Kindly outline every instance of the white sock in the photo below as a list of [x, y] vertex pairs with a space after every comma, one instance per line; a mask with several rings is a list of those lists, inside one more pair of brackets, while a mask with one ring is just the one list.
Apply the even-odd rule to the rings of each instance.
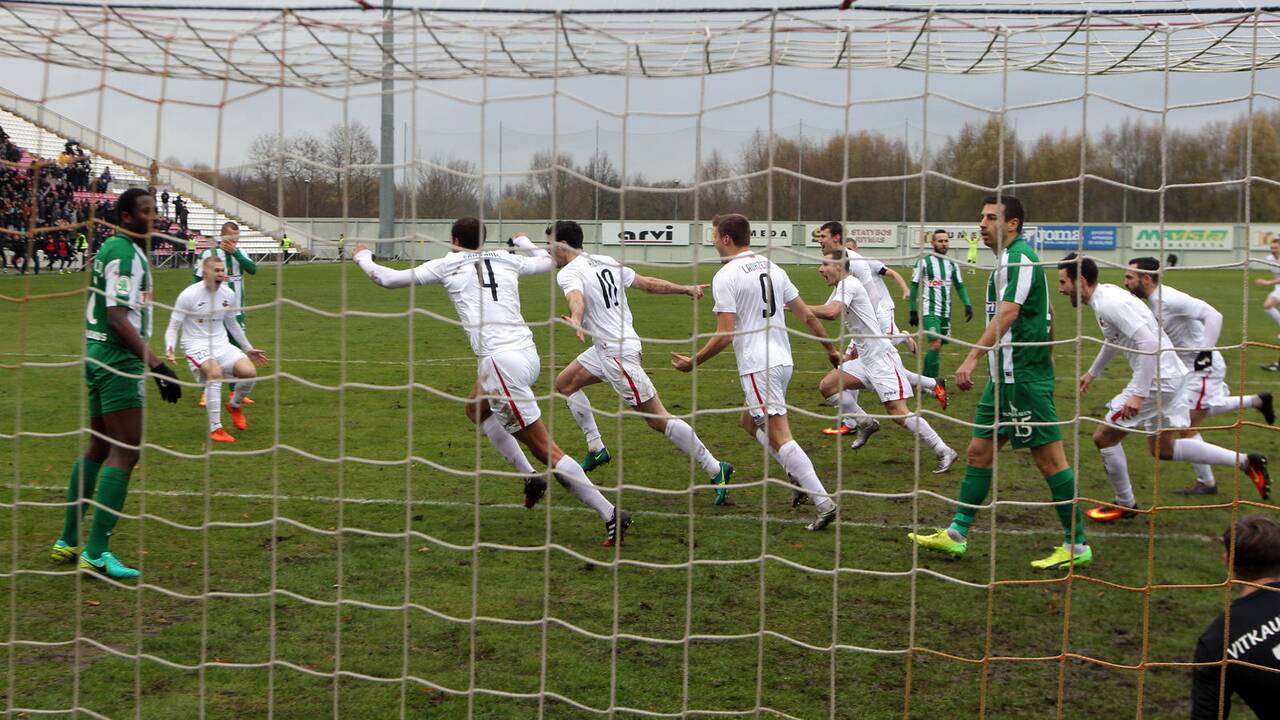
[[600, 432], [598, 428], [590, 401], [584, 391], [580, 390], [565, 398], [573, 417], [583, 432], [590, 452], [597, 452], [604, 448]]
[[1127, 464], [1127, 457], [1122, 446], [1117, 444], [1115, 446], [1100, 448], [1104, 467], [1108, 477], [1113, 487], [1114, 497], [1117, 504], [1132, 506], [1137, 506], [1129, 475]]
[[825, 512], [832, 508], [834, 504], [818, 477], [811, 460], [799, 445], [793, 440], [779, 448], [778, 455], [781, 463], [790, 476], [795, 479], [808, 494], [820, 513]]
[[708, 450], [688, 423], [678, 418], [669, 418], [663, 434], [683, 452], [694, 459], [710, 477], [715, 478], [720, 472], [720, 463]]
[[917, 416], [909, 416], [903, 419], [905, 428], [915, 434], [937, 454], [941, 455], [948, 447], [938, 434], [931, 426], [925, 418]]
[[925, 391], [931, 392], [937, 387], [937, 379], [925, 377], [907, 369], [903, 374], [904, 377], [910, 385], [918, 387]]
[[1264, 308], [1267, 315], [1274, 321], [1278, 324], [1280, 324], [1280, 311], [1276, 308]]
[[252, 390], [256, 382], [254, 379], [238, 379], [235, 385], [234, 391], [230, 399], [229, 404], [233, 407], [239, 408], [244, 400]]
[[210, 434], [222, 426], [220, 419], [222, 382], [220, 381], [210, 381], [206, 383], [204, 391]]
[[757, 429], [756, 434], [756, 441], [760, 444], [767, 450], [772, 458], [781, 466], [785, 467], [779, 454], [779, 451], [774, 450], [770, 443], [766, 432], [762, 429]]
[[1218, 402], [1211, 404], [1207, 409], [1209, 417], [1237, 411], [1242, 408], [1259, 408], [1262, 404], [1261, 398], [1257, 395], [1251, 395], [1247, 396], [1234, 396], [1225, 398]]
[[827, 397], [826, 402], [840, 410], [842, 423], [851, 428], [858, 428], [869, 422], [866, 412], [860, 406], [858, 402], [859, 391], [855, 389], [848, 389]]
[[481, 423], [481, 427], [492, 444], [517, 471], [526, 474], [533, 474], [535, 470], [525, 455], [518, 442], [502, 425], [496, 415], [490, 415]]
[[1246, 461], [1246, 456], [1218, 446], [1210, 444], [1197, 437], [1177, 439], [1174, 444], [1173, 455], [1173, 460], [1186, 461], [1213, 465], [1242, 466]]
[[1195, 462], [1192, 466], [1195, 472], [1197, 480], [1202, 484], [1211, 487], [1216, 487], [1216, 480], [1214, 474], [1210, 465]]
[[599, 491], [591, 482], [579, 464], [567, 455], [563, 455], [554, 468], [556, 478], [562, 486], [569, 490], [582, 502], [596, 511], [605, 522], [609, 521], [613, 515], [614, 507]]

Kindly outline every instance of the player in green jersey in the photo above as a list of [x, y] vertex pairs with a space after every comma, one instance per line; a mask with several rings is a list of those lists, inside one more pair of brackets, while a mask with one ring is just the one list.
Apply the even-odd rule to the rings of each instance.
[[961, 557], [966, 551], [968, 533], [979, 505], [985, 503], [992, 483], [994, 451], [1011, 441], [1015, 449], [1027, 448], [1048, 484], [1064, 533], [1064, 543], [1047, 557], [1031, 563], [1034, 568], [1048, 570], [1091, 563], [1093, 554], [1085, 539], [1083, 522], [1076, 498], [1075, 476], [1066, 459], [1053, 398], [1055, 374], [1049, 343], [1053, 337], [1051, 302], [1045, 270], [1039, 264], [1039, 258], [1021, 234], [1025, 215], [1021, 202], [1011, 195], [985, 198], [980, 228], [983, 241], [996, 255], [996, 265], [988, 280], [986, 300], [987, 327], [956, 372], [957, 386], [965, 392], [973, 387], [977, 361], [986, 354], [991, 374], [977, 408], [958, 505], [950, 527], [928, 535], [908, 534], [921, 547]]
[[[193, 284], [201, 281], [205, 258], [214, 257], [224, 262], [227, 278], [223, 285], [232, 291], [236, 298], [240, 311], [235, 318], [241, 329], [246, 330], [245, 305], [245, 275], [256, 275], [257, 268], [256, 263], [238, 248], [239, 226], [236, 222], [228, 221], [222, 225], [218, 244], [209, 248], [202, 252], [193, 271]], [[235, 383], [227, 383], [228, 392], [234, 395]], [[206, 402], [205, 395], [201, 393], [199, 403], [203, 408]], [[246, 397], [243, 404], [252, 405], [255, 401]], [[231, 339], [232, 344], [239, 348], [235, 340]], [[203, 378], [197, 378], [197, 382], [203, 382]]]
[[949, 247], [949, 235], [946, 230], [938, 229], [931, 235], [933, 254], [920, 258], [912, 275], [909, 317], [909, 324], [914, 327], [920, 324], [923, 316], [923, 327], [926, 333], [927, 351], [924, 358], [923, 373], [925, 377], [940, 377], [940, 350], [950, 335], [952, 310], [951, 295], [953, 285], [963, 304], [966, 322], [971, 321], [973, 314], [972, 306], [957, 263], [946, 257]]
[[[147, 257], [155, 215], [154, 198], [144, 190], [135, 188], [122, 193], [115, 208], [120, 230], [102, 244], [94, 258], [86, 310], [86, 357], [85, 370], [92, 435], [84, 455], [74, 464], [70, 477], [63, 532], [50, 553], [57, 562], [72, 562], [79, 556], [79, 568], [115, 579], [135, 578], [139, 572], [124, 565], [107, 547], [127, 495], [129, 476], [138, 459], [143, 425], [143, 394], [147, 367], [151, 372], [165, 402], [176, 403], [182, 395], [174, 371], [150, 350], [152, 282]], [[83, 552], [79, 547], [80, 522], [88, 506], [86, 498], [94, 498], [98, 505]]]

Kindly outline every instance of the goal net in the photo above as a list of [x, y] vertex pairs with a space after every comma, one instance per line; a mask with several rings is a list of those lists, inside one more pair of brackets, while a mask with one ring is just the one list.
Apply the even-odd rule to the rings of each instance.
[[[0, 325], [0, 464], [13, 469], [0, 494], [6, 714], [13, 717], [977, 717], [1186, 715], [1197, 639], [1243, 583], [1223, 561], [1222, 532], [1250, 513], [1280, 518], [1243, 469], [1153, 458], [1141, 427], [1124, 443], [1137, 514], [1104, 524], [1083, 518], [1093, 563], [1043, 572], [1028, 564], [1061, 546], [1060, 507], [1117, 508], [1095, 432], [1119, 428], [1107, 403], [1132, 377], [1120, 358], [1083, 393], [1078, 386], [1106, 341], [1091, 308], [1058, 293], [1059, 262], [1072, 251], [1100, 266], [1100, 281], [1121, 287], [1134, 257], [1159, 258], [1164, 280], [1220, 311], [1227, 394], [1201, 422], [1201, 438], [1227, 451], [1265, 454], [1276, 446], [1265, 416], [1280, 365], [1266, 282], [1280, 274], [1280, 90], [1280, 10], [1197, 3], [1048, 3], [759, 8], [712, 2], [706, 7], [532, 9], [512, 3], [478, 9], [356, 2], [323, 7], [109, 4], [12, 0], [0, 3]], [[664, 408], [734, 472], [724, 488], [663, 415], [637, 411], [626, 394], [643, 395], [626, 367], [585, 369], [561, 270], [522, 276], [516, 308], [532, 333], [533, 394], [547, 433], [611, 505], [634, 518], [624, 543], [604, 546], [605, 518], [556, 481], [532, 510], [523, 504], [521, 472], [467, 413], [479, 362], [445, 287], [379, 288], [352, 259], [361, 244], [396, 271], [449, 254], [457, 217], [480, 218], [488, 252], [527, 254], [507, 241], [523, 233], [542, 248], [549, 222], [577, 221], [586, 252], [608, 255], [643, 278], [625, 292], [648, 375]], [[929, 441], [897, 425], [874, 389], [861, 391], [859, 429], [833, 436], [843, 417], [818, 388], [831, 365], [811, 326], [785, 311], [794, 363], [785, 402], [791, 435], [840, 510], [834, 524], [812, 533], [816, 497], [795, 507], [790, 466], [740, 427], [745, 391], [731, 347], [685, 374], [672, 366], [716, 336], [718, 299], [709, 285], [721, 266], [712, 219], [733, 212], [750, 219], [750, 250], [774, 261], [810, 307], [827, 306], [820, 237], [830, 221], [884, 267], [905, 369], [923, 377], [906, 406], [961, 457], [941, 475]], [[927, 553], [907, 538], [950, 522], [988, 370], [978, 362], [974, 391], [959, 388], [954, 374], [983, 332], [995, 259], [978, 232], [986, 196], [1020, 197], [1052, 310], [1057, 422], [1015, 428], [1061, 432], [1075, 491], [1055, 504], [1031, 454], [1005, 448], [961, 559]], [[130, 188], [151, 188], [158, 219], [149, 245], [149, 347], [160, 357], [177, 300], [235, 222], [240, 246], [222, 251], [243, 305], [246, 339], [268, 357], [253, 386], [212, 395], [188, 367], [175, 367], [183, 398], [169, 405], [146, 379], [136, 444], [102, 422], [85, 367], [125, 383], [141, 375], [91, 358], [95, 257], [125, 220], [115, 206]], [[78, 502], [73, 464], [110, 446], [108, 468], [137, 453], [110, 550], [140, 578], [108, 578], [49, 556]], [[946, 345], [931, 352], [924, 297], [909, 299], [914, 270], [943, 233], [975, 318], [953, 292]], [[599, 433], [585, 432], [564, 393], [574, 377], [604, 380], [584, 387]], [[102, 480], [68, 546], [89, 542], [96, 516], [112, 513]], [[499, 416], [530, 407], [481, 388]], [[234, 443], [211, 438], [210, 397]], [[852, 336], [834, 317], [824, 327], [839, 350]], [[516, 445], [545, 479], [558, 473]], [[499, 297], [492, 267], [478, 282]], [[1217, 494], [1178, 494], [1197, 481]]]

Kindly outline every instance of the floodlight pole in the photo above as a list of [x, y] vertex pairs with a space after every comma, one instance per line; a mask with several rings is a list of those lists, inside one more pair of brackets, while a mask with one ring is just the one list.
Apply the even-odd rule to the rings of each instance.
[[384, 61], [382, 70], [381, 97], [381, 133], [380, 162], [382, 166], [379, 193], [379, 238], [385, 239], [393, 236], [394, 232], [393, 226], [395, 211], [394, 133], [395, 127], [394, 104], [393, 58], [392, 51], [394, 40], [393, 17], [393, 0], [383, 0], [383, 22], [382, 37]]

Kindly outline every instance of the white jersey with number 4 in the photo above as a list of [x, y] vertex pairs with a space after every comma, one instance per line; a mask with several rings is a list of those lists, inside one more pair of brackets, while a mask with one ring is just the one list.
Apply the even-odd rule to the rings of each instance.
[[518, 277], [522, 275], [549, 272], [554, 266], [549, 254], [543, 253], [530, 257], [499, 251], [452, 251], [442, 258], [429, 261], [413, 269], [414, 284], [442, 284], [448, 293], [470, 342], [474, 354], [481, 358], [508, 351], [536, 351], [532, 333], [521, 314]]
[[715, 313], [729, 312], [737, 315], [733, 345], [740, 376], [760, 372], [775, 367], [793, 365], [783, 306], [799, 297], [799, 292], [785, 271], [773, 262], [747, 250], [727, 261], [713, 278], [712, 287]]
[[176, 300], [165, 336], [166, 348], [175, 348], [178, 332], [181, 331], [181, 343], [184, 354], [190, 355], [192, 351], [203, 350], [214, 352], [230, 344], [226, 323], [227, 319], [233, 320], [240, 310], [236, 300], [236, 294], [224, 283], [212, 292], [201, 282], [191, 285], [182, 291]]
[[584, 304], [583, 328], [591, 335], [594, 346], [604, 355], [620, 357], [639, 354], [642, 349], [641, 342], [633, 327], [633, 317], [624, 291], [634, 283], [636, 273], [613, 258], [605, 255], [591, 255], [583, 253], [577, 256], [557, 272], [557, 282], [565, 294], [575, 290], [583, 294]]

